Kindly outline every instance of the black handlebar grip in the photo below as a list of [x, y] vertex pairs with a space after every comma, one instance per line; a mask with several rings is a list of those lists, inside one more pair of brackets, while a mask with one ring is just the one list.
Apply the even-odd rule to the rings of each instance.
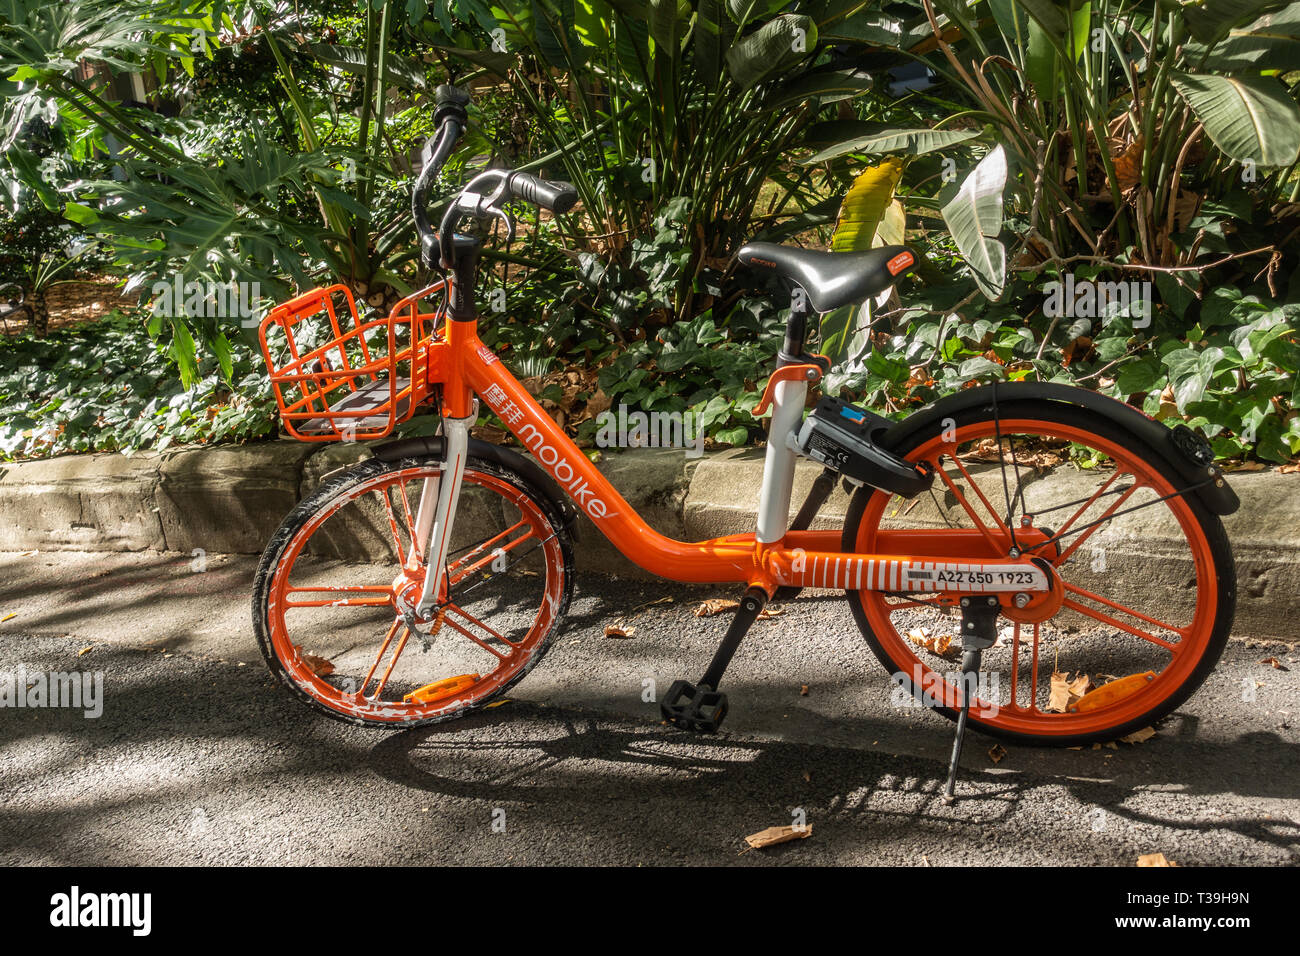
[[558, 214], [565, 214], [574, 207], [578, 200], [578, 192], [572, 184], [566, 182], [542, 180], [527, 173], [515, 172], [511, 180], [510, 188], [513, 195]]
[[445, 118], [455, 118], [463, 128], [467, 123], [467, 108], [470, 102], [469, 92], [453, 86], [444, 84], [438, 86], [435, 92], [436, 109], [434, 117], [435, 126], [440, 126]]

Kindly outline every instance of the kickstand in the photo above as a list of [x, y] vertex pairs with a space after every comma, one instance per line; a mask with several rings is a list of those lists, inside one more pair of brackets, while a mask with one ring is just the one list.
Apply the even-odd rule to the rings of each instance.
[[971, 701], [976, 691], [983, 650], [996, 643], [996, 621], [1000, 608], [998, 597], [989, 595], [975, 595], [961, 599], [962, 625], [961, 635], [963, 651], [962, 668], [961, 705], [942, 803], [949, 807], [955, 803], [955, 785]]

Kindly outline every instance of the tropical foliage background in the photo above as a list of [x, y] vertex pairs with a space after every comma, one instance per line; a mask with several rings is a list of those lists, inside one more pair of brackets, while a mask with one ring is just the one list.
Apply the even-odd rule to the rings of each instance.
[[[156, 282], [257, 283], [261, 308], [316, 284], [343, 282], [379, 313], [421, 283], [407, 204], [421, 145], [432, 130], [434, 87], [450, 81], [473, 90], [472, 127], [441, 181], [442, 202], [478, 167], [503, 162], [574, 182], [583, 204], [563, 218], [522, 209], [519, 237], [490, 246], [481, 301], [505, 291], [483, 334], [576, 438], [590, 440], [597, 413], [613, 403], [660, 411], [695, 411], [714, 444], [761, 441], [764, 428], [749, 413], [777, 348], [785, 303], [729, 267], [735, 250], [752, 237], [843, 250], [907, 241], [922, 262], [891, 295], [823, 316], [817, 347], [840, 363], [826, 387], [895, 415], [977, 381], [1032, 378], [1077, 383], [1203, 430], [1221, 457], [1251, 468], [1300, 454], [1300, 70], [1300, 3], [1160, 0], [369, 0], [0, 0], [0, 315], [0, 458], [271, 437], [278, 427], [251, 320], [152, 308]], [[84, 275], [112, 276], [131, 297], [106, 319], [49, 329], [46, 295], [58, 282]], [[1063, 284], [1123, 283], [1145, 297], [1089, 317], [1058, 308]]]

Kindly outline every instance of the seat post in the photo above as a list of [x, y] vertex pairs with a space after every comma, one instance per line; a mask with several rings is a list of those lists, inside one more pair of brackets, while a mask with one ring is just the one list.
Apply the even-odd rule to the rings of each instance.
[[784, 365], [797, 364], [801, 361], [800, 357], [804, 352], [804, 347], [807, 331], [807, 320], [810, 310], [807, 296], [801, 286], [792, 283], [790, 316], [787, 321], [787, 329], [782, 349], [779, 355], [780, 364]]

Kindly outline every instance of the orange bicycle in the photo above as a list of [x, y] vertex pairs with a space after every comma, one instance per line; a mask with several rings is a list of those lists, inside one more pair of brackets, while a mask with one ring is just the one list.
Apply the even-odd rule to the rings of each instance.
[[[1213, 668], [1227, 639], [1235, 604], [1235, 571], [1221, 519], [1238, 506], [1205, 441], [1183, 425], [1170, 429], [1125, 404], [1085, 390], [1044, 383], [1000, 383], [962, 390], [897, 423], [828, 396], [805, 415], [809, 387], [826, 376], [830, 362], [805, 351], [808, 317], [882, 292], [914, 263], [902, 245], [844, 255], [752, 242], [737, 259], [797, 287], [779, 360], [756, 413], [772, 412], [755, 532], [696, 542], [673, 541], [650, 528], [478, 337], [473, 294], [482, 240], [455, 232], [464, 218], [512, 220], [504, 204], [520, 199], [563, 214], [577, 202], [574, 187], [501, 168], [478, 173], [450, 204], [436, 231], [425, 212], [429, 189], [467, 123], [467, 95], [445, 86], [438, 91], [438, 128], [411, 199], [424, 261], [445, 278], [400, 302], [385, 319], [361, 321], [346, 286], [314, 290], [274, 309], [260, 325], [263, 347], [287, 431], [307, 441], [376, 440], [427, 404], [441, 412], [439, 435], [379, 443], [367, 459], [330, 475], [289, 514], [266, 548], [255, 582], [254, 625], [266, 662], [294, 695], [327, 715], [358, 724], [404, 728], [462, 716], [501, 697], [542, 659], [571, 599], [574, 518], [583, 513], [626, 557], [673, 581], [744, 585], [739, 608], [702, 679], [675, 682], [661, 702], [662, 716], [683, 729], [716, 730], [728, 710], [720, 679], [744, 635], [769, 600], [805, 588], [843, 590], [863, 635], [902, 693], [958, 721], [947, 792], [950, 799], [966, 723], [999, 737], [1044, 744], [1075, 745], [1119, 737], [1154, 723], [1188, 698]], [[482, 400], [532, 457], [469, 437]], [[842, 530], [809, 530], [816, 512], [841, 480], [854, 490]], [[794, 520], [790, 515], [794, 468], [801, 455], [826, 466]], [[1106, 550], [1144, 561], [1142, 576], [1107, 570]], [[304, 329], [324, 334], [325, 345], [300, 350]]]

